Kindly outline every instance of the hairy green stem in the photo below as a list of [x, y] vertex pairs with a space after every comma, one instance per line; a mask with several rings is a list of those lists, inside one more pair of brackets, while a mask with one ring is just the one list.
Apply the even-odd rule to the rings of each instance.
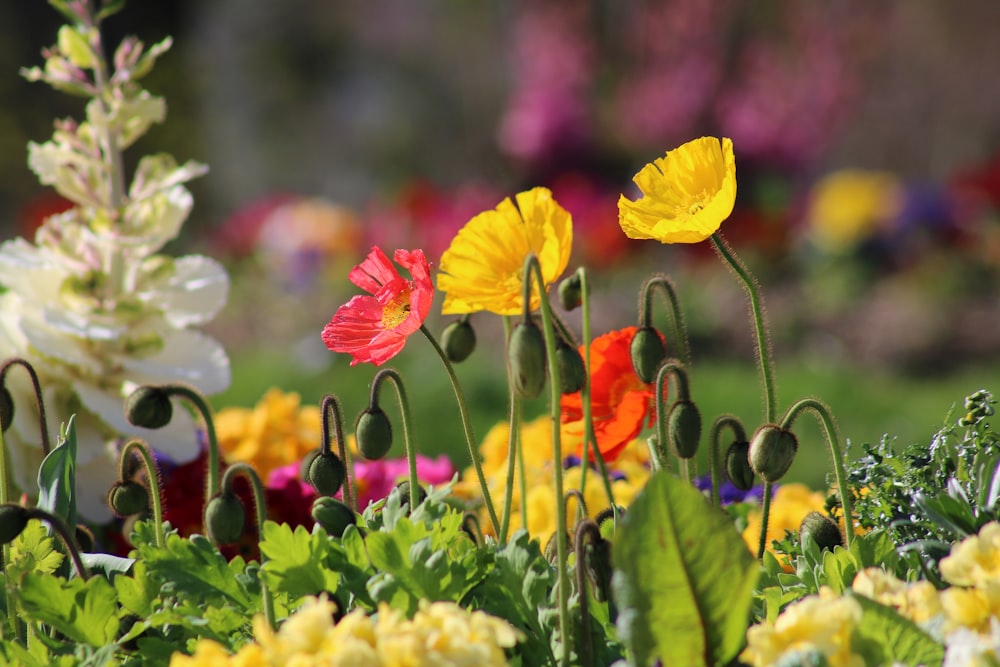
[[161, 389], [169, 396], [177, 396], [185, 399], [190, 402], [199, 413], [205, 427], [208, 452], [208, 471], [205, 498], [205, 504], [219, 492], [221, 458], [211, 408], [201, 393], [192, 387], [181, 383], [163, 385]]
[[426, 327], [422, 324], [421, 331], [434, 348], [444, 365], [452, 386], [458, 405], [469, 454], [480, 484], [485, 506], [489, 515], [495, 535], [500, 535], [500, 522], [496, 513], [478, 454], [465, 398], [460, 386], [452, 364], [436, 340]]
[[848, 550], [853, 542], [854, 523], [851, 492], [847, 485], [847, 475], [842, 454], [839, 437], [830, 409], [822, 402], [813, 398], [806, 398], [798, 401], [791, 406], [786, 413], [780, 425], [784, 429], [789, 430], [800, 413], [804, 411], [810, 411], [814, 413], [824, 428], [829, 451], [832, 459], [835, 479], [837, 485], [843, 511], [845, 540]]
[[[656, 420], [659, 456], [659, 468], [669, 470], [667, 455], [669, 448], [669, 438], [667, 428], [668, 417], [666, 407], [665, 390], [669, 376], [673, 375], [677, 385], [678, 401], [690, 401], [689, 379], [683, 365], [677, 359], [668, 359], [660, 366], [654, 383]], [[690, 482], [690, 470], [685, 459], [679, 457], [679, 467], [681, 475], [686, 481]]]
[[766, 423], [773, 423], [776, 419], [777, 404], [776, 406], [774, 372], [770, 354], [770, 342], [764, 320], [763, 307], [757, 284], [755, 280], [743, 264], [735, 255], [718, 232], [711, 237], [715, 249], [742, 282], [748, 295], [755, 328], [758, 366], [764, 391], [764, 410]]
[[[513, 497], [513, 492], [515, 468], [519, 446], [519, 438], [521, 426], [521, 414], [519, 397], [513, 385], [512, 372], [509, 358], [505, 358], [505, 365], [509, 390], [509, 420], [506, 481], [502, 511], [500, 532], [498, 536], [499, 544], [503, 546], [507, 542]], [[512, 328], [509, 316], [503, 316], [505, 343], [509, 344]], [[521, 502], [522, 510], [526, 500], [522, 497]]]
[[728, 427], [733, 432], [735, 441], [746, 441], [746, 433], [741, 421], [736, 416], [729, 414], [718, 416], [711, 426], [709, 440], [709, 463], [711, 482], [711, 501], [717, 506], [721, 506], [720, 493], [722, 460], [723, 456], [720, 450], [721, 444], [720, 437], [723, 429]]
[[576, 555], [576, 580], [580, 603], [581, 625], [582, 634], [579, 654], [582, 660], [582, 667], [593, 667], [593, 660], [591, 638], [589, 603], [589, 596], [587, 588], [586, 565], [586, 542], [589, 537], [591, 545], [597, 545], [602, 538], [598, 524], [590, 519], [584, 519], [579, 523], [575, 532], [574, 547]]
[[641, 327], [652, 327], [652, 304], [653, 294], [657, 288], [664, 294], [669, 305], [674, 329], [674, 336], [681, 362], [686, 366], [690, 366], [690, 350], [684, 321], [677, 294], [672, 281], [666, 275], [657, 275], [648, 279], [641, 288], [641, 296], [639, 308], [639, 322]]
[[11, 358], [4, 362], [0, 369], [0, 388], [6, 389], [6, 376], [10, 369], [16, 365], [23, 367], [29, 375], [35, 397], [36, 405], [39, 417], [40, 444], [44, 454], [47, 455], [51, 449], [45, 407], [39, 380], [37, 373], [31, 363], [22, 358]]
[[408, 463], [409, 485], [409, 501], [410, 512], [414, 511], [418, 505], [419, 491], [419, 483], [417, 469], [416, 451], [413, 445], [411, 432], [412, 416], [404, 383], [398, 372], [391, 368], [384, 368], [375, 375], [371, 384], [370, 409], [375, 408], [378, 404], [378, 398], [382, 383], [387, 380], [392, 382], [395, 389], [400, 408], [403, 434], [404, 446]]
[[771, 482], [765, 480], [764, 485], [761, 512], [761, 527], [759, 537], [757, 556], [757, 560], [762, 560], [767, 546], [767, 531], [769, 520], [773, 486]]
[[[264, 487], [258, 474], [247, 462], [237, 462], [227, 468], [222, 479], [222, 487], [225, 492], [232, 493], [232, 485], [235, 477], [240, 474], [247, 479], [251, 486], [255, 507], [255, 516], [257, 527], [258, 540], [263, 540], [264, 526], [267, 519], [267, 512]], [[272, 630], [276, 628], [274, 601], [264, 577], [260, 577], [262, 603], [265, 619]], [[266, 562], [266, 558], [261, 550], [260, 560], [262, 567]]]
[[321, 403], [322, 421], [322, 430], [321, 453], [327, 455], [332, 454], [330, 445], [331, 439], [331, 420], [333, 425], [333, 436], [337, 443], [339, 455], [346, 471], [346, 484], [343, 491], [343, 497], [345, 502], [354, 512], [358, 512], [354, 483], [353, 464], [346, 446], [343, 430], [343, 415], [341, 405], [338, 397], [332, 394], [326, 394], [323, 398]]
[[158, 470], [153, 457], [146, 442], [137, 438], [129, 441], [123, 447], [119, 457], [119, 480], [124, 482], [128, 477], [127, 466], [131, 452], [136, 452], [143, 463], [149, 483], [149, 494], [154, 524], [157, 547], [163, 548], [165, 544], [163, 532], [162, 505], [160, 491]]

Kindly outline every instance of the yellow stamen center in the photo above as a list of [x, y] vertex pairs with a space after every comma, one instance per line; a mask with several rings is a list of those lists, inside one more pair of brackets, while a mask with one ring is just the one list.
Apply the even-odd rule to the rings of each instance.
[[410, 289], [404, 288], [389, 302], [383, 307], [382, 324], [383, 329], [395, 329], [408, 317], [411, 310], [410, 299]]

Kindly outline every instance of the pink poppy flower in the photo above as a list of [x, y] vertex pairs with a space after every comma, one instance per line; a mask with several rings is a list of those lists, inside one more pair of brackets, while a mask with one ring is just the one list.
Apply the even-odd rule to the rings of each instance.
[[352, 354], [351, 366], [365, 362], [379, 366], [394, 357], [404, 347], [407, 337], [420, 328], [430, 309], [435, 289], [430, 278], [430, 267], [422, 250], [396, 250], [393, 257], [396, 263], [409, 271], [412, 279], [405, 279], [381, 249], [375, 246], [363, 261], [350, 272], [349, 281], [371, 294], [354, 296], [344, 305], [339, 308], [322, 332], [322, 339], [331, 351]]

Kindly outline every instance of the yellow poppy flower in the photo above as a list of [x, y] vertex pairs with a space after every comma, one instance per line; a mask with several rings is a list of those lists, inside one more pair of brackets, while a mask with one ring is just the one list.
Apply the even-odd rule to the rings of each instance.
[[[441, 258], [438, 288], [445, 293], [442, 314], [462, 314], [484, 310], [502, 315], [517, 315], [523, 308], [522, 286], [524, 261], [530, 252], [538, 257], [546, 288], [563, 273], [568, 263], [572, 244], [572, 220], [570, 214], [557, 203], [548, 189], [539, 187], [516, 195], [516, 206], [508, 197], [493, 210], [485, 211], [472, 218], [459, 232]], [[532, 294], [531, 310], [540, 307], [540, 299]]]
[[644, 195], [634, 202], [622, 195], [619, 200], [619, 224], [629, 238], [658, 240], [662, 243], [697, 243], [709, 238], [732, 212], [736, 195], [736, 171], [732, 140], [727, 138], [703, 137], [687, 143], [642, 168], [633, 179]]

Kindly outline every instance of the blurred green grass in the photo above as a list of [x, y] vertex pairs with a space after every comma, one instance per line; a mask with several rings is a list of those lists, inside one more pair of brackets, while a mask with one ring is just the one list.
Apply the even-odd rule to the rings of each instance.
[[[989, 369], [966, 369], [941, 377], [902, 377], [841, 365], [826, 365], [802, 359], [779, 361], [776, 367], [779, 414], [799, 398], [815, 397], [829, 405], [836, 420], [843, 445], [852, 442], [851, 452], [858, 453], [862, 443], [877, 442], [885, 435], [895, 439], [898, 447], [912, 443], [928, 443], [954, 404], [960, 406], [965, 396], [980, 388], [994, 389], [985, 382], [998, 375]], [[375, 369], [369, 365], [349, 366], [345, 356], [329, 355], [333, 362], [323, 369], [290, 362], [287, 352], [270, 348], [237, 353], [233, 360], [233, 383], [227, 391], [211, 398], [215, 410], [227, 406], [253, 406], [270, 387], [299, 393], [304, 404], [319, 404], [326, 392], [338, 395], [345, 413], [345, 428], [349, 433], [357, 416], [366, 406]], [[404, 379], [414, 419], [413, 432], [419, 452], [429, 455], [446, 454], [461, 468], [468, 464], [469, 456], [454, 394], [442, 365], [423, 340], [414, 340], [392, 363]], [[704, 434], [716, 416], [727, 412], [740, 418], [750, 434], [761, 421], [763, 414], [759, 377], [753, 363], [703, 361], [691, 368], [691, 389], [705, 422]], [[507, 388], [496, 350], [479, 351], [468, 361], [455, 367], [468, 402], [474, 434], [480, 442], [490, 428], [507, 417]], [[828, 449], [817, 419], [805, 412], [794, 425], [801, 447], [785, 481], [801, 481], [815, 488], [823, 488], [830, 468]], [[386, 387], [380, 400], [401, 433], [394, 391]], [[544, 399], [525, 403], [526, 419], [545, 411]], [[397, 435], [392, 455], [402, 455], [401, 436]], [[704, 450], [699, 456], [699, 471], [707, 470]]]

